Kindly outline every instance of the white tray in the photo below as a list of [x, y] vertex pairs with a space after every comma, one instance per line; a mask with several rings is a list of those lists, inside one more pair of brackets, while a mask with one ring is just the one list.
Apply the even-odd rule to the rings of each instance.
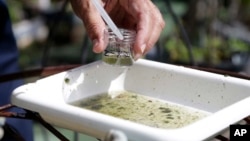
[[[193, 141], [208, 140], [228, 128], [230, 124], [233, 124], [250, 115], [250, 81], [196, 70], [183, 67], [155, 62], [141, 59], [136, 62], [133, 66], [128, 69], [106, 65], [99, 61], [41, 79], [33, 83], [23, 85], [13, 91], [12, 100], [12, 104], [24, 108], [34, 111], [39, 112], [44, 119], [51, 124], [90, 135], [100, 139], [103, 139], [107, 132], [112, 129], [123, 131], [129, 139], [138, 141], [167, 140], [174, 141], [178, 140]], [[211, 113], [208, 117], [181, 128], [173, 129], [163, 129], [155, 128], [121, 119], [84, 109], [73, 106], [68, 103], [93, 95], [108, 91], [111, 90], [126, 90], [172, 102], [186, 106], [196, 108]], [[70, 79], [68, 83], [65, 82], [66, 79]]]

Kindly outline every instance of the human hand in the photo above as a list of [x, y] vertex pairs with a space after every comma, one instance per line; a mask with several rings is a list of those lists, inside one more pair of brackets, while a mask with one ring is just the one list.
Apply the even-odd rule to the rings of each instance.
[[[135, 55], [135, 59], [137, 59], [148, 52], [154, 45], [158, 39], [165, 25], [165, 23], [157, 7], [149, 0], [102, 0], [102, 4], [107, 12], [114, 22], [119, 28], [123, 28], [135, 30], [137, 34], [135, 42], [133, 49]], [[95, 8], [91, 1], [92, 0], [71, 0], [72, 6], [77, 16], [81, 18], [84, 24], [89, 37], [93, 42], [93, 50], [95, 53], [99, 53], [103, 51], [106, 47], [105, 38], [105, 30], [106, 26], [100, 15]]]

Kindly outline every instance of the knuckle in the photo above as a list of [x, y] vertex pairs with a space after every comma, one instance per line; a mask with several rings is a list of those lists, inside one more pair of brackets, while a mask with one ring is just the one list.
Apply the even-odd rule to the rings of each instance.
[[155, 44], [151, 42], [153, 41], [149, 41], [148, 43], [147, 41], [147, 45], [146, 49], [147, 51], [151, 49], [154, 45]]
[[164, 20], [162, 19], [159, 23], [160, 27], [163, 29], [164, 28], [166, 24]]
[[93, 31], [97, 30], [98, 28], [98, 24], [96, 23], [88, 23], [90, 24], [86, 24], [88, 25], [86, 26], [88, 30]]
[[96, 23], [86, 23], [85, 26], [87, 30], [88, 34], [89, 35], [91, 39], [93, 39], [97, 38], [97, 36], [96, 32], [97, 32], [99, 28], [98, 29], [99, 25]]
[[154, 18], [154, 19], [156, 26], [161, 28], [162, 30], [165, 26], [165, 22], [162, 16], [160, 15], [159, 15]]

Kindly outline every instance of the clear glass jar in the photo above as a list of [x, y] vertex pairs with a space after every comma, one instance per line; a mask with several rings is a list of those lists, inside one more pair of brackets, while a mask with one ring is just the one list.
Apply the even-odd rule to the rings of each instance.
[[133, 65], [134, 59], [133, 60], [134, 56], [132, 49], [135, 40], [136, 34], [136, 32], [131, 30], [123, 29], [119, 29], [125, 39], [121, 40], [113, 33], [111, 29], [108, 29], [109, 37], [109, 41], [107, 46], [104, 52], [103, 53], [102, 58], [103, 62], [104, 62], [111, 65], [120, 66], [129, 66]]

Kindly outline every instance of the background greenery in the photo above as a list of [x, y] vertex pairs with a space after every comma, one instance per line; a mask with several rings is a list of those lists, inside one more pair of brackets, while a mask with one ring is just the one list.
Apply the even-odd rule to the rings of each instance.
[[[145, 56], [145, 58], [166, 63], [177, 64], [194, 65], [240, 72], [245, 70], [248, 59], [250, 38], [249, 27], [250, 22], [249, 17], [250, 2], [247, 0], [241, 0], [237, 1], [231, 0], [170, 0], [171, 6], [179, 21], [186, 31], [191, 47], [191, 52], [194, 62], [190, 62], [190, 56], [186, 41], [181, 32], [181, 28], [176, 22], [171, 14], [170, 10], [167, 6], [167, 0], [153, 0], [160, 10], [166, 22], [166, 26], [155, 48]], [[47, 54], [48, 58], [45, 63], [48, 65], [53, 65], [87, 63], [100, 59], [100, 54], [94, 54], [91, 50], [92, 45], [86, 36], [84, 28], [81, 22], [74, 14], [69, 4], [68, 4], [64, 13], [60, 13], [64, 1], [52, 0], [50, 8], [43, 10], [39, 9], [38, 0], [29, 1], [25, 0], [17, 1], [13, 0], [9, 0], [8, 3], [11, 16], [14, 25], [26, 20], [32, 20], [38, 17], [42, 19], [49, 32], [53, 30], [53, 35], [41, 41], [36, 40], [24, 47], [20, 47], [20, 64], [23, 69], [36, 66], [41, 66], [41, 61], [45, 56], [43, 53], [46, 47], [50, 48]], [[52, 27], [55, 22], [56, 26]]]

